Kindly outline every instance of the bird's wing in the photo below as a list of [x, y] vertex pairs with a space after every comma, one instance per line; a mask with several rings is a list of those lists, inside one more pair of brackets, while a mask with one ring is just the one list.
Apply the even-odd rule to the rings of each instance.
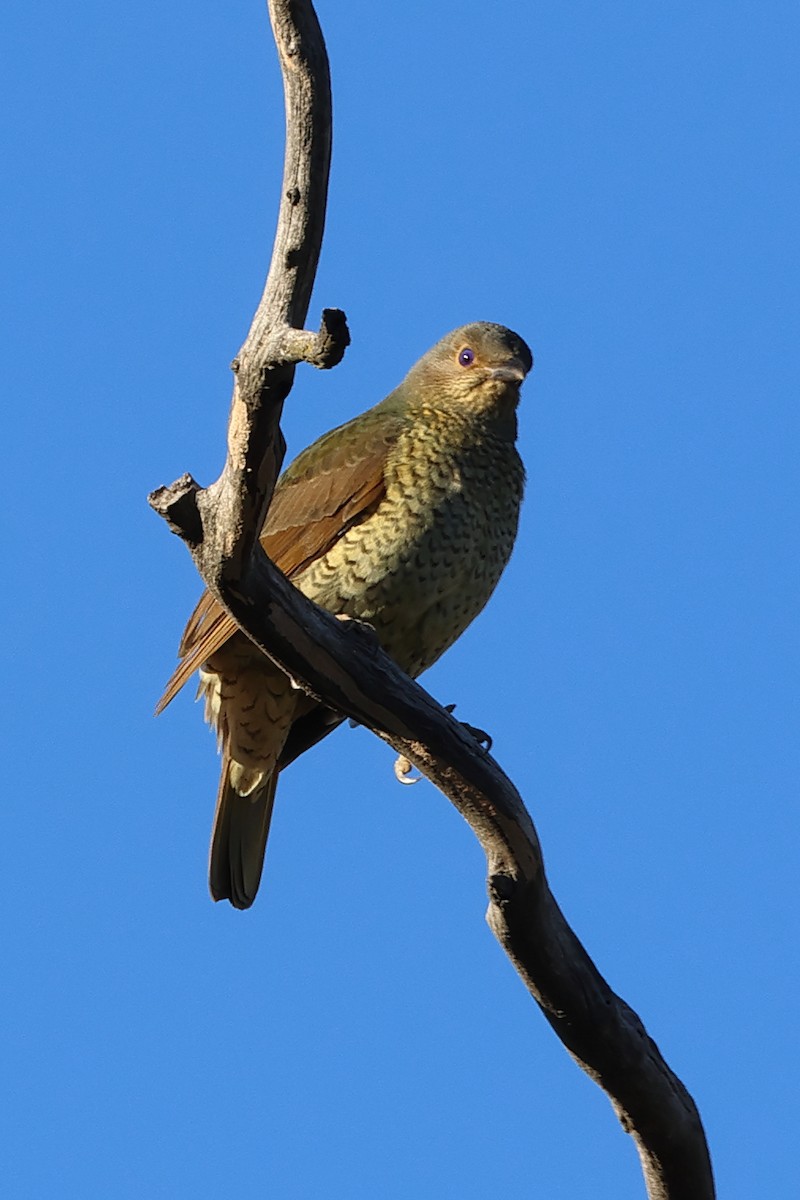
[[[330, 432], [301, 454], [278, 481], [260, 540], [267, 554], [290, 580], [327, 552], [347, 530], [369, 518], [385, 496], [385, 465], [403, 424], [401, 417], [374, 409], [359, 418]], [[237, 631], [236, 623], [208, 593], [204, 592], [185, 628], [179, 647], [179, 662], [155, 710], [161, 712], [194, 673]]]

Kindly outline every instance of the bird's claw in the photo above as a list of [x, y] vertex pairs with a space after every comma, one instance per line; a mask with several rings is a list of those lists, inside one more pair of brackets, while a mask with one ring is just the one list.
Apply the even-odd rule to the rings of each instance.
[[407, 785], [412, 785], [421, 780], [421, 774], [411, 778], [411, 773], [413, 769], [413, 764], [406, 756], [401, 754], [396, 759], [394, 765], [394, 771], [396, 779], [402, 784]]
[[488, 752], [492, 750], [493, 740], [490, 734], [479, 728], [464, 722], [460, 722], [461, 726], [473, 737], [476, 742], [480, 745]]
[[[493, 744], [493, 739], [487, 732], [466, 722], [459, 722], [463, 729], [471, 735], [487, 752], [491, 751]], [[445, 711], [451, 714], [455, 711], [456, 703], [444, 705]]]
[[345, 613], [334, 614], [337, 620], [343, 623], [347, 631], [348, 636], [362, 638], [364, 647], [373, 650], [381, 646], [375, 627], [369, 622], [360, 618], [353, 617]]

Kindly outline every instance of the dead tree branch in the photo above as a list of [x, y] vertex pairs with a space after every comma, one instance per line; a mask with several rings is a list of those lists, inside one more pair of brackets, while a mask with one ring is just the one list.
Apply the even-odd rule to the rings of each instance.
[[258, 540], [286, 447], [279, 426], [283, 403], [293, 384], [295, 366], [301, 361], [326, 369], [340, 362], [350, 338], [344, 314], [337, 309], [324, 309], [320, 331], [315, 334], [304, 330], [324, 231], [332, 136], [330, 77], [326, 50], [313, 5], [299, 0], [282, 0], [268, 5], [283, 76], [286, 113], [286, 149], [279, 216], [268, 278], [247, 338], [232, 365], [235, 377], [228, 431], [227, 458], [219, 480], [202, 490], [189, 475], [151, 494], [150, 503], [188, 544], [203, 581], [224, 605], [226, 590], [237, 587], [250, 558], [259, 551]]
[[189, 476], [153, 493], [149, 502], [187, 544], [204, 583], [253, 641], [318, 700], [373, 730], [431, 779], [467, 819], [485, 851], [488, 867], [488, 922], [554, 1030], [580, 1066], [606, 1091], [621, 1122], [637, 1143], [650, 1200], [713, 1200], [714, 1190], [709, 1158], [699, 1114], [688, 1092], [664, 1061], [636, 1014], [610, 989], [565, 920], [547, 884], [536, 831], [518, 792], [486, 750], [417, 684], [402, 673], [358, 622], [340, 622], [318, 609], [285, 580], [261, 550], [258, 538], [284, 453], [279, 419], [298, 361], [329, 368], [339, 361], [349, 340], [343, 313], [326, 309], [317, 335], [303, 330], [322, 239], [330, 158], [331, 108], [328, 64], [322, 35], [310, 0], [270, 0], [269, 8], [284, 79], [287, 121], [285, 168], [278, 226], [267, 283], [247, 339], [233, 365], [235, 378], [225, 466], [219, 480], [203, 491]]

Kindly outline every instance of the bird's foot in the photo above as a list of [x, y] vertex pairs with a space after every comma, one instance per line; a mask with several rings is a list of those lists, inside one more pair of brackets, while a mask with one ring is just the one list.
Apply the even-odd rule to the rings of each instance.
[[[419, 783], [423, 775], [411, 775], [414, 769], [414, 763], [402, 753], [395, 759], [395, 778], [399, 784], [404, 784], [408, 786]], [[492, 747], [492, 734], [480, 729], [475, 725], [470, 725], [468, 721], [459, 721], [458, 724], [488, 752]], [[456, 708], [455, 704], [445, 704], [445, 713], [451, 713]], [[351, 721], [350, 725], [355, 725], [355, 721]]]
[[[465, 722], [458, 722], [487, 752], [491, 751], [493, 743], [493, 739], [487, 732], [480, 728]], [[452, 714], [456, 706], [454, 703], [444, 706], [446, 711]]]
[[378, 644], [378, 637], [374, 626], [368, 621], [342, 613], [335, 615], [336, 619], [344, 623], [348, 623], [348, 630], [352, 630], [356, 634], [365, 636], [374, 643]]
[[402, 784], [407, 785], [412, 785], [421, 780], [421, 775], [411, 777], [411, 773], [413, 769], [413, 764], [406, 756], [401, 754], [396, 759], [394, 765], [394, 771], [396, 779]]

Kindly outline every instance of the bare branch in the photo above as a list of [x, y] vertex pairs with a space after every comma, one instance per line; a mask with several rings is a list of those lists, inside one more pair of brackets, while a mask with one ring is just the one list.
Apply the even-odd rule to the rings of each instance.
[[632, 1134], [639, 1150], [650, 1200], [713, 1200], [714, 1188], [702, 1124], [691, 1097], [664, 1061], [636, 1014], [609, 988], [565, 920], [548, 887], [536, 831], [517, 790], [476, 738], [399, 669], [358, 621], [339, 622], [304, 598], [267, 559], [257, 542], [285, 449], [278, 422], [298, 361], [326, 369], [338, 363], [350, 338], [342, 312], [326, 309], [317, 335], [303, 330], [322, 239], [330, 158], [331, 108], [328, 63], [321, 32], [310, 0], [270, 0], [269, 8], [284, 79], [287, 121], [286, 157], [280, 213], [267, 284], [247, 339], [233, 364], [235, 382], [228, 432], [228, 455], [221, 477], [205, 491], [188, 475], [152, 494], [150, 504], [187, 544], [204, 583], [253, 641], [297, 682], [328, 707], [369, 727], [439, 787], [468, 821], [486, 853], [489, 877], [488, 922], [549, 1022], [577, 1062], [606, 1091], [625, 1129]]
[[302, 596], [265, 557], [252, 563], [238, 596], [228, 598], [231, 613], [252, 639], [315, 697], [373, 731], [437, 785], [469, 823], [487, 855], [489, 896], [488, 923], [544, 1014], [574, 1059], [607, 1092], [622, 1124], [636, 1141], [651, 1200], [714, 1200], [713, 1178], [701, 1121], [691, 1096], [664, 1060], [635, 1012], [610, 988], [567, 923], [548, 886], [536, 830], [516, 788], [473, 734], [396, 666], [361, 622], [336, 620]]
[[324, 309], [318, 333], [304, 330], [324, 229], [331, 149], [331, 95], [327, 53], [313, 6], [304, 0], [271, 0], [269, 10], [283, 75], [286, 112], [286, 150], [279, 217], [267, 281], [247, 339], [232, 364], [235, 378], [229, 425], [227, 459], [220, 479], [203, 491], [187, 475], [168, 488], [159, 488], [150, 498], [151, 505], [189, 545], [201, 576], [215, 596], [236, 583], [255, 549], [286, 447], [278, 426], [284, 401], [292, 386], [296, 363], [307, 362], [323, 370], [337, 365], [350, 341], [345, 315], [337, 309]]

